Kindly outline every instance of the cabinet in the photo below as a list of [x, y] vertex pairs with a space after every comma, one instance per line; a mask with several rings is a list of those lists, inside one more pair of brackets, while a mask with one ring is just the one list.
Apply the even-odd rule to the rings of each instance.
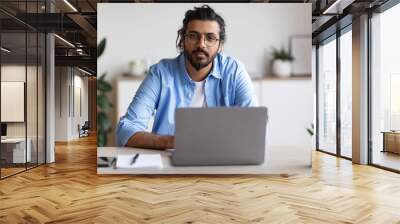
[[[116, 109], [116, 120], [119, 121], [120, 117], [122, 117], [126, 112], [138, 89], [140, 85], [143, 80], [142, 78], [128, 77], [123, 76], [123, 77], [118, 78], [116, 85], [117, 104]], [[149, 122], [146, 131], [150, 131], [152, 130], [153, 122], [153, 117]]]
[[394, 132], [382, 132], [383, 134], [383, 152], [390, 152], [400, 154], [400, 132], [396, 132], [392, 131]]
[[300, 146], [311, 147], [311, 139], [306, 130], [313, 121], [313, 89], [311, 79], [287, 79], [283, 80], [275, 79], [266, 79], [262, 80], [254, 80], [256, 92], [259, 101], [259, 105], [267, 107], [269, 112], [269, 117], [267, 133], [267, 145], [275, 145]]

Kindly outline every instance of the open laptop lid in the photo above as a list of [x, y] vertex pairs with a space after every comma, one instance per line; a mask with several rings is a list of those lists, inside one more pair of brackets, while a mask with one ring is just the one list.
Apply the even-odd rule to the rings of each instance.
[[259, 164], [263, 163], [265, 155], [266, 130], [267, 118], [267, 107], [253, 107], [249, 108], [237, 107], [219, 107], [217, 108], [177, 108], [175, 114], [175, 151], [172, 157], [172, 163], [175, 165], [218, 165]]

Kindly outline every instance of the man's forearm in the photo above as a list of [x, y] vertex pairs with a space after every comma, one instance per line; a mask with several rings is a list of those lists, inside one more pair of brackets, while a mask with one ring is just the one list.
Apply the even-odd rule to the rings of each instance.
[[174, 136], [153, 134], [148, 132], [138, 132], [131, 136], [126, 145], [126, 146], [131, 147], [143, 148], [154, 149], [167, 149], [174, 148]]

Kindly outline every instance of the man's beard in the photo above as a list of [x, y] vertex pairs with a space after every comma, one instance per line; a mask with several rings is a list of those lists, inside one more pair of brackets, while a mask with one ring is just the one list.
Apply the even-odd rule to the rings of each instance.
[[[207, 52], [202, 50], [198, 48], [189, 53], [186, 49], [184, 49], [184, 53], [185, 57], [194, 68], [198, 71], [203, 68], [209, 65], [213, 61], [216, 56], [216, 54], [210, 56]], [[195, 54], [200, 52], [204, 54], [203, 58], [206, 58], [202, 60], [201, 58], [196, 56], [197, 55]]]

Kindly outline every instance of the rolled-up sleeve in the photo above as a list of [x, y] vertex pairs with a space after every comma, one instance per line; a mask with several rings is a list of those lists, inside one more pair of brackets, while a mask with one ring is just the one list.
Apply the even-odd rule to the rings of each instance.
[[160, 95], [161, 87], [161, 83], [160, 74], [158, 71], [156, 66], [151, 66], [148, 74], [141, 84], [128, 108], [126, 114], [120, 118], [117, 128], [116, 132], [117, 146], [125, 146], [131, 136], [138, 132], [146, 130], [149, 120], [153, 115], [157, 107]]
[[239, 64], [237, 71], [236, 82], [235, 94], [235, 98], [234, 105], [244, 107], [253, 107], [258, 105], [257, 99], [253, 85], [249, 75], [246, 71], [243, 65]]

